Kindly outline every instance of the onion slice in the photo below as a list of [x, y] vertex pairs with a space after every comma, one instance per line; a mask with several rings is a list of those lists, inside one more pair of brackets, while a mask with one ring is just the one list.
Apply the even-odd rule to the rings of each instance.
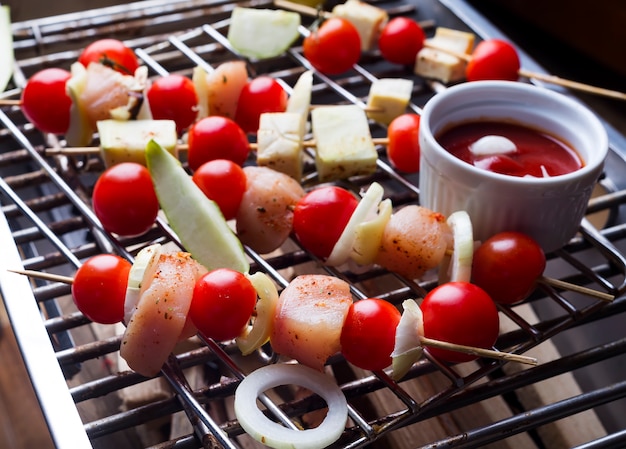
[[364, 222], [376, 212], [384, 194], [384, 188], [378, 183], [374, 182], [369, 187], [358, 204], [331, 253], [325, 263], [330, 266], [338, 266], [348, 261], [350, 257], [357, 233], [357, 227]]
[[377, 215], [373, 218], [360, 224], [356, 228], [356, 236], [350, 258], [359, 265], [368, 265], [374, 263], [378, 254], [386, 225], [391, 217], [393, 209], [391, 200], [388, 198], [380, 202]]
[[465, 211], [461, 210], [453, 213], [448, 217], [447, 222], [452, 232], [453, 238], [453, 243], [452, 254], [445, 257], [440, 270], [439, 282], [444, 283], [450, 281], [459, 281], [470, 282], [474, 247], [473, 228], [469, 214]]
[[[345, 428], [347, 417], [347, 401], [341, 390], [330, 376], [303, 365], [291, 364], [276, 364], [262, 367], [254, 371], [241, 382], [235, 393], [234, 408], [236, 416], [242, 428], [254, 439], [270, 447], [278, 449], [317, 449], [325, 447], [338, 440]], [[321, 424], [314, 429], [298, 430], [290, 429], [267, 418], [257, 405], [257, 399], [260, 394], [270, 389], [282, 385], [298, 385], [308, 389], [325, 400], [328, 407], [327, 415]]]
[[136, 256], [130, 269], [129, 274], [124, 306], [124, 322], [128, 323], [132, 315], [135, 311], [140, 298], [145, 281], [151, 278], [156, 268], [157, 262], [162, 251], [161, 245], [157, 243], [143, 248]]
[[424, 336], [423, 317], [421, 310], [415, 300], [409, 299], [403, 302], [403, 313], [396, 329], [395, 343], [393, 351], [391, 355], [392, 359], [392, 379], [398, 380], [405, 376], [412, 365], [422, 357], [423, 350], [420, 339]]
[[272, 330], [273, 319], [278, 302], [279, 297], [276, 286], [266, 274], [261, 272], [258, 272], [251, 275], [246, 275], [251, 282], [257, 293], [258, 299], [255, 308], [256, 315], [251, 325], [246, 327], [242, 333], [235, 339], [238, 347], [244, 356], [248, 355], [260, 347], [268, 341]]

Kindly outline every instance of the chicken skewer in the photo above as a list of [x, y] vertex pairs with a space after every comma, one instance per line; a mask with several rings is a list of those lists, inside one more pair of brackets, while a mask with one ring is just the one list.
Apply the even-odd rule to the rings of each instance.
[[[538, 361], [536, 358], [477, 347], [471, 347], [448, 342], [444, 342], [423, 336], [420, 336], [420, 343], [424, 346], [429, 346], [452, 351], [489, 358], [515, 362], [532, 365], [537, 365]], [[72, 284], [74, 280], [72, 277], [53, 274], [31, 270], [22, 270], [16, 269], [11, 272], [50, 281]]]
[[[521, 68], [519, 68], [517, 72], [519, 76], [537, 80], [567, 88], [593, 94], [621, 100], [626, 100], [626, 93], [609, 89], [599, 87], [562, 78], [557, 76], [536, 72]], [[472, 55], [460, 52], [456, 52], [432, 43], [426, 40], [424, 44], [425, 46], [454, 56], [469, 63], [473, 59]]]

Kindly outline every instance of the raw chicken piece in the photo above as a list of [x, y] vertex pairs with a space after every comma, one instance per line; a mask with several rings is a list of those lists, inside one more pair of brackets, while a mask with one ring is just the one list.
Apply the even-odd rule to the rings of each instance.
[[244, 170], [247, 180], [247, 187], [242, 199], [236, 219], [236, 230], [241, 242], [256, 251], [263, 254], [271, 252], [281, 246], [291, 232], [293, 219], [293, 209], [298, 200], [306, 193], [296, 180], [285, 174], [266, 167], [246, 166]]
[[420, 277], [428, 270], [438, 266], [443, 259], [447, 248], [451, 246], [452, 236], [444, 215], [414, 204], [404, 207], [393, 214], [387, 223], [384, 231], [379, 252], [376, 258], [376, 262], [388, 270], [393, 271], [410, 279], [415, 279]]
[[120, 354], [134, 371], [148, 377], [156, 375], [182, 336], [189, 336], [194, 333], [187, 318], [193, 292], [196, 281], [206, 270], [186, 253], [178, 252], [161, 254], [152, 278], [146, 285], [137, 304], [136, 310], [131, 315], [121, 342]]
[[340, 337], [343, 324], [349, 308], [353, 301], [349, 284], [342, 280], [332, 276], [311, 274], [298, 276], [281, 292], [274, 320], [274, 327], [270, 338], [270, 342], [274, 350], [279, 354], [296, 359], [301, 363], [315, 369], [322, 370], [328, 357], [340, 351]]

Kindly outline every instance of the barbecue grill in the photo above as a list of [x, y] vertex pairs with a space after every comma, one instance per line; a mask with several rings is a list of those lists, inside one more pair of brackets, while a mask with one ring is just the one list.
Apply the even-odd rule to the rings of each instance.
[[[60, 155], [46, 149], [64, 147], [64, 140], [42, 134], [27, 121], [17, 105], [0, 108], [0, 290], [32, 382], [55, 444], [60, 448], [137, 448], [256, 447], [240, 428], [229, 407], [239, 381], [255, 367], [277, 362], [269, 348], [243, 359], [234, 344], [195, 339], [168, 360], [156, 382], [118, 366], [119, 328], [94, 325], [73, 307], [68, 284], [22, 276], [8, 271], [21, 268], [71, 276], [86, 258], [111, 251], [131, 258], [145, 245], [176, 240], [161, 223], [141, 237], [117, 239], [103, 231], [90, 208], [90, 193], [103, 165], [98, 155]], [[506, 326], [496, 344], [498, 350], [521, 354], [552, 344], [557, 349], [536, 367], [521, 370], [505, 362], [485, 359], [450, 367], [426, 356], [396, 383], [386, 373], [358, 371], [336, 356], [329, 361], [328, 370], [335, 376], [349, 402], [349, 422], [341, 438], [331, 447], [461, 447], [508, 447], [554, 447], [542, 437], [542, 429], [582, 413], [593, 413], [601, 426], [579, 448], [626, 447], [625, 416], [626, 379], [619, 377], [626, 341], [622, 325], [626, 304], [622, 294], [626, 286], [625, 227], [619, 208], [624, 200], [625, 145], [623, 137], [609, 126], [612, 145], [607, 166], [578, 235], [563, 249], [548, 255], [547, 275], [616, 296], [612, 302], [553, 287], [542, 286], [523, 304], [499, 307]], [[236, 58], [225, 37], [234, 3], [221, 0], [150, 0], [12, 24], [17, 68], [3, 99], [17, 99], [28, 77], [43, 67], [69, 67], [85, 44], [102, 37], [115, 36], [132, 46], [153, 77], [175, 72], [188, 76], [197, 64], [210, 71], [221, 62]], [[349, 280], [356, 299], [377, 296], [399, 305], [406, 298], [419, 298], [436, 285], [436, 280], [410, 281], [379, 269], [326, 268], [290, 239], [279, 252], [264, 257], [246, 248], [253, 270], [266, 272], [282, 289], [296, 273], [320, 271]], [[365, 54], [358, 66], [343, 76], [331, 77], [316, 74], [313, 95], [314, 104], [364, 104], [371, 83], [377, 78], [403, 76], [415, 81], [410, 108], [416, 113], [430, 97], [445, 86], [418, 78], [405, 69], [388, 65], [374, 52]], [[379, 2], [392, 15], [408, 15], [428, 24], [475, 32], [478, 38], [502, 37], [502, 33], [465, 1], [432, 0], [418, 3]], [[342, 185], [357, 192], [375, 180], [382, 184], [395, 206], [419, 202], [416, 177], [397, 174], [388, 163], [381, 146], [377, 173], [342, 181]], [[265, 61], [247, 61], [251, 74], [271, 74], [289, 90], [308, 65], [298, 41], [285, 55]], [[430, 437], [425, 429], [433, 419], [448, 420], [471, 409], [491, 410], [494, 399], [509, 412], [494, 418]], [[528, 388], [573, 373], [581, 390], [571, 397], [530, 405], [524, 398]], [[324, 408], [314, 396], [297, 397], [288, 392], [273, 399], [289, 418], [298, 419]], [[307, 164], [304, 184], [309, 188], [316, 184], [313, 164]], [[522, 51], [522, 67], [542, 72], [542, 68]], [[128, 400], [132, 390], [149, 390], [159, 392], [134, 401]], [[385, 136], [386, 129], [371, 122], [372, 136]], [[267, 0], [238, 3], [256, 7], [273, 7]], [[173, 435], [174, 419], [184, 431]], [[313, 18], [303, 17], [302, 34]]]

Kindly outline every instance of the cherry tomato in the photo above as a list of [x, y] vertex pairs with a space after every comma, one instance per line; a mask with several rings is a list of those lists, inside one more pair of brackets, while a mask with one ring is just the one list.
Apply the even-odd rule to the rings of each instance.
[[159, 204], [149, 171], [145, 166], [132, 162], [125, 162], [113, 166], [104, 171], [97, 180], [93, 190], [92, 199], [94, 211], [105, 230], [124, 236], [134, 236], [143, 234], [154, 224], [159, 210]]
[[235, 118], [235, 120], [246, 133], [254, 133], [258, 132], [260, 115], [266, 112], [284, 112], [287, 106], [288, 94], [284, 89], [275, 79], [268, 76], [259, 76], [249, 81], [243, 88], [239, 96]]
[[387, 155], [392, 165], [399, 170], [408, 173], [413, 173], [419, 171], [420, 163], [420, 147], [418, 137], [419, 132], [420, 116], [412, 113], [407, 113], [397, 117], [389, 124], [388, 131], [389, 142], [386, 149]]
[[133, 75], [135, 71], [139, 66], [139, 62], [133, 50], [117, 39], [105, 38], [94, 42], [88, 45], [80, 54], [78, 60], [82, 65], [86, 67], [92, 62], [97, 62], [112, 68], [119, 72], [124, 74]]
[[[427, 294], [420, 307], [423, 314], [425, 337], [436, 340], [468, 346], [489, 349], [494, 345], [499, 333], [499, 318], [497, 309], [493, 301], [486, 292], [476, 285], [466, 282], [451, 282], [440, 285]], [[476, 356], [455, 351], [429, 347], [428, 352], [438, 359], [450, 362], [461, 362], [474, 360]]]
[[100, 324], [112, 324], [123, 321], [124, 313], [124, 304], [129, 273], [131, 266], [130, 262], [116, 255], [108, 254], [100, 254], [90, 258], [79, 268], [75, 274], [71, 289], [73, 300], [79, 310], [89, 319]]
[[224, 216], [227, 220], [235, 218], [239, 209], [240, 204], [246, 189], [246, 176], [241, 166], [232, 161], [225, 159], [215, 159], [201, 165], [193, 174], [192, 179], [200, 188], [205, 194], [209, 198], [216, 202]]
[[515, 232], [503, 232], [493, 236], [482, 243], [474, 253], [472, 267], [472, 281], [486, 291], [494, 301], [504, 304], [512, 304], [523, 300], [532, 292], [535, 287], [537, 279], [543, 274], [546, 266], [545, 254], [539, 244], [533, 239], [523, 233]]
[[350, 307], [343, 325], [340, 338], [341, 351], [347, 361], [360, 368], [374, 371], [384, 369], [392, 363], [391, 354], [394, 350], [396, 329], [402, 315], [397, 308], [390, 303], [378, 298], [369, 298], [354, 302]]
[[189, 167], [193, 170], [197, 170], [200, 166], [206, 162], [217, 159], [228, 159], [242, 166], [246, 160], [250, 150], [250, 145], [247, 136], [240, 126], [234, 121], [226, 117], [218, 116], [209, 116], [200, 120], [191, 126], [188, 136], [188, 159]]
[[233, 339], [239, 335], [248, 322], [256, 304], [257, 292], [249, 280], [244, 274], [231, 269], [221, 268], [207, 273], [198, 280], [194, 288], [189, 314], [190, 318], [199, 331], [207, 337], [221, 341]]
[[169, 119], [175, 121], [177, 129], [179, 133], [188, 128], [195, 120], [197, 116], [197, 108], [198, 100], [194, 85], [191, 79], [177, 74], [171, 74], [157, 79], [148, 89], [147, 96], [151, 111], [154, 119]]
[[22, 111], [31, 123], [43, 132], [58, 134], [64, 134], [69, 127], [70, 113], [72, 102], [66, 91], [66, 83], [71, 76], [69, 71], [58, 68], [46, 68], [36, 73], [30, 77], [22, 93], [21, 104]]
[[317, 257], [324, 259], [329, 256], [358, 204], [357, 198], [349, 191], [337, 186], [323, 186], [309, 192], [298, 201], [294, 209], [293, 228], [295, 234], [300, 243]]
[[392, 19], [385, 25], [381, 31], [378, 42], [378, 46], [382, 56], [389, 62], [404, 65], [414, 65], [417, 54], [424, 47], [425, 34], [420, 25], [415, 21], [406, 17], [397, 17]]
[[327, 75], [334, 75], [343, 73], [351, 68], [359, 61], [361, 54], [361, 44], [360, 37], [356, 28], [353, 24], [346, 19], [338, 17], [333, 17], [324, 21], [318, 29], [312, 31], [303, 41], [303, 49], [304, 55], [315, 69]]
[[503, 80], [516, 81], [519, 77], [520, 61], [516, 49], [509, 43], [505, 41], [496, 39], [492, 39], [482, 41], [477, 45], [472, 54], [472, 57], [466, 68], [466, 78], [469, 81], [486, 80]]

